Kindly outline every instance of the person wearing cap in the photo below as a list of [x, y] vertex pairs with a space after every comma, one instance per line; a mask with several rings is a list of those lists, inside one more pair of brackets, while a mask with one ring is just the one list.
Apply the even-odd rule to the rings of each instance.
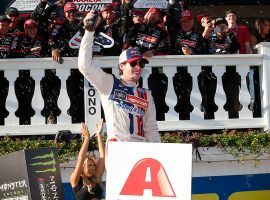
[[126, 44], [125, 42], [124, 48], [133, 47], [133, 48], [137, 48], [143, 55], [143, 57], [150, 58], [155, 55], [167, 55], [169, 51], [169, 37], [167, 31], [159, 26], [160, 23], [162, 23], [162, 13], [160, 9], [153, 7], [151, 7], [147, 12], [144, 17], [144, 21], [143, 24], [134, 24], [129, 30], [129, 31], [126, 36]]
[[[99, 92], [105, 115], [107, 128], [108, 141], [123, 141], [146, 142], [144, 141], [153, 142], [160, 142], [160, 137], [157, 126], [156, 118], [156, 110], [151, 93], [147, 90], [138, 86], [143, 69], [148, 62], [137, 49], [131, 48], [124, 51], [120, 54], [118, 64], [120, 77], [105, 73], [100, 67], [92, 58], [92, 50], [94, 35], [94, 28], [86, 30], [81, 42], [78, 60], [78, 67], [80, 71], [85, 77], [97, 90]], [[90, 11], [84, 19], [84, 23], [85, 23], [94, 16]]]
[[10, 7], [6, 9], [5, 13], [6, 17], [10, 19], [11, 20], [9, 33], [10, 33], [14, 34], [12, 33], [23, 32], [24, 30], [23, 26], [25, 21], [25, 20], [20, 18], [19, 16], [19, 12], [17, 8], [13, 7]]
[[134, 10], [132, 14], [133, 18], [132, 16], [133, 22], [135, 24], [142, 24], [143, 22], [145, 13], [143, 11], [139, 10]]
[[54, 36], [54, 42], [55, 43], [51, 44], [52, 48], [52, 59], [60, 63], [62, 63], [62, 57], [74, 57], [78, 56], [78, 49], [75, 49], [69, 46], [69, 42], [71, 38], [73, 38], [75, 34], [79, 31], [83, 31], [83, 25], [81, 19], [78, 18], [78, 10], [76, 6], [73, 2], [66, 2], [64, 6], [64, 10], [65, 20], [60, 29], [58, 30], [58, 34]]
[[238, 52], [239, 48], [239, 44], [237, 40], [236, 36], [233, 31], [232, 31], [227, 27], [226, 22], [223, 18], [217, 18], [215, 23], [213, 31], [209, 37], [206, 39], [207, 43], [209, 54], [234, 54]]
[[24, 32], [16, 33], [16, 34], [14, 38], [13, 45], [12, 49], [14, 53], [16, 58], [37, 58], [44, 57], [47, 49], [47, 43], [45, 39], [42, 36], [38, 35], [38, 24], [35, 20], [31, 19], [29, 19], [25, 21], [24, 26]]
[[171, 54], [178, 55], [189, 55], [204, 54], [205, 52], [205, 45], [204, 40], [201, 34], [198, 33], [193, 30], [194, 26], [194, 19], [192, 14], [190, 10], [185, 10], [181, 12], [180, 20], [177, 23], [173, 18], [169, 18], [168, 27], [169, 32], [171, 40]]
[[121, 28], [122, 22], [120, 18], [118, 18], [117, 10], [119, 9], [117, 5], [112, 3], [110, 4], [106, 4], [101, 11], [101, 16], [96, 15], [98, 16], [94, 18], [101, 17], [101, 22], [100, 22], [96, 28], [95, 33], [96, 35], [101, 32], [107, 35], [113, 39], [114, 40], [114, 44], [112, 47], [108, 48], [104, 48], [103, 46], [94, 44], [96, 45], [94, 46], [98, 46], [98, 48], [94, 48], [95, 50], [94, 54], [96, 55], [111, 56], [117, 56], [121, 53], [123, 41], [123, 36], [124, 32]]
[[8, 33], [11, 20], [6, 17], [5, 15], [1, 15], [0, 18], [0, 59], [3, 59], [12, 57], [11, 46], [13, 41], [13, 37], [12, 35]]
[[197, 16], [197, 22], [200, 23], [203, 28], [202, 36], [207, 39], [212, 33], [214, 29], [214, 25], [213, 21], [209, 16], [208, 14], [201, 14]]

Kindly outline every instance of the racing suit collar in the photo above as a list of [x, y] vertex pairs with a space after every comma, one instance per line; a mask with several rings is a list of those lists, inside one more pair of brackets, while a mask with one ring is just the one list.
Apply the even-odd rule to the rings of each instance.
[[129, 87], [138, 87], [139, 83], [138, 81], [135, 83], [128, 83], [124, 80], [122, 76], [119, 77], [121, 78], [119, 78], [121, 82], [125, 85]]

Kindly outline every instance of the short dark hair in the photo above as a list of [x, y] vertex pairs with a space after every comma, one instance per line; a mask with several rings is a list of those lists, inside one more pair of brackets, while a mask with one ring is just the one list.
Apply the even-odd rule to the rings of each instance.
[[236, 12], [232, 10], [227, 10], [225, 13], [225, 17], [227, 17], [227, 15], [232, 14], [236, 15]]
[[9, 15], [12, 14], [18, 16], [19, 16], [19, 12], [17, 8], [13, 7], [10, 7], [6, 9], [5, 14], [5, 15]]

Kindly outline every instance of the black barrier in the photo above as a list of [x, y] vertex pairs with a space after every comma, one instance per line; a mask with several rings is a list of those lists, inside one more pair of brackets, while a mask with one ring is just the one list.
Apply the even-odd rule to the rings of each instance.
[[39, 149], [31, 149], [19, 151], [5, 155], [0, 157], [0, 200], [49, 200], [47, 199], [56, 200], [64, 200], [64, 194], [61, 177], [59, 166], [58, 154], [56, 148], [41, 148]]

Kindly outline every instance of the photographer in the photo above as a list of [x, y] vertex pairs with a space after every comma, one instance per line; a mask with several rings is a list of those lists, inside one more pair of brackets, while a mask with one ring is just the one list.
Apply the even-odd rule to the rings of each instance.
[[239, 44], [237, 40], [236, 36], [233, 31], [229, 30], [224, 19], [222, 18], [217, 18], [215, 24], [213, 31], [207, 40], [208, 52], [211, 54], [236, 54], [239, 49]]

